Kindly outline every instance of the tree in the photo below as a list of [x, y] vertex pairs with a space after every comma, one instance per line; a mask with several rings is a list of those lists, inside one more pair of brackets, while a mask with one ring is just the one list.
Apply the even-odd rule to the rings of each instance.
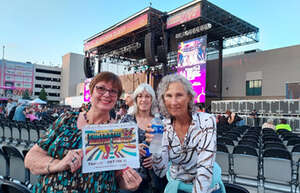
[[30, 100], [31, 98], [29, 92], [29, 90], [27, 89], [23, 92], [22, 97], [22, 99]]
[[47, 94], [44, 88], [42, 88], [40, 92], [39, 97], [41, 100], [47, 101]]

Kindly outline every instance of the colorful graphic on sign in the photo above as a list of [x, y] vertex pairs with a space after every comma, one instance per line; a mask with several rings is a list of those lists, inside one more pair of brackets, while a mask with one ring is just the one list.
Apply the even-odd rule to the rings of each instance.
[[178, 47], [177, 60], [177, 72], [182, 75], [186, 77], [192, 84], [194, 90], [196, 93], [195, 103], [204, 103], [205, 101], [206, 78], [206, 61], [207, 53], [206, 55], [207, 36], [203, 36], [198, 38], [197, 38], [179, 43]]
[[84, 173], [113, 170], [119, 170], [127, 167], [128, 166], [135, 168], [139, 167], [138, 135], [137, 130], [137, 125], [130, 123], [126, 123], [124, 124], [95, 125], [89, 125], [83, 129], [82, 135], [84, 156], [83, 161], [83, 173]]

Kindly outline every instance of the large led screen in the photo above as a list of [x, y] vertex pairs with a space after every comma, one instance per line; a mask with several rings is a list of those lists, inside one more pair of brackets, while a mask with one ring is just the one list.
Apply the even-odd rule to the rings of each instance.
[[196, 94], [195, 101], [197, 103], [205, 103], [206, 77], [206, 60], [207, 56], [206, 52], [207, 42], [207, 36], [201, 36], [201, 37], [186, 41], [182, 42], [178, 44], [177, 63], [177, 72], [187, 78], [191, 83]]

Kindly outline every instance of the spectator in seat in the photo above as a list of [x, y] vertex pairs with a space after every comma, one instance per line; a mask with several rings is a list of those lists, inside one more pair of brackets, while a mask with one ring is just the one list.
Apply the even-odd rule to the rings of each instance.
[[30, 149], [25, 158], [24, 162], [26, 167], [34, 174], [40, 175], [38, 181], [33, 188], [33, 192], [82, 192], [105, 193], [118, 193], [119, 189], [136, 190], [141, 182], [141, 178], [137, 172], [131, 168], [124, 169], [124, 170], [82, 173], [82, 161], [83, 157], [82, 144], [82, 130], [86, 125], [93, 124], [107, 124], [111, 123], [109, 112], [115, 105], [117, 100], [120, 96], [122, 91], [122, 86], [120, 78], [116, 75], [110, 72], [101, 72], [93, 78], [89, 86], [91, 95], [91, 108], [87, 111], [81, 113], [68, 111], [62, 115], [55, 122], [48, 130], [46, 135], [42, 138]]
[[[132, 111], [124, 116], [120, 121], [121, 123], [130, 122], [135, 122], [138, 126], [138, 142], [141, 147], [146, 147], [145, 136], [145, 130], [150, 123], [151, 125], [151, 121], [154, 117], [154, 115], [157, 111], [157, 105], [155, 92], [149, 84], [143, 83], [137, 87], [132, 96], [133, 100]], [[143, 179], [141, 184], [138, 190], [134, 191], [134, 193], [151, 193], [153, 188], [155, 191], [157, 193], [162, 190], [164, 186], [160, 182], [163, 180], [157, 180], [159, 179], [154, 173], [152, 169], [152, 156], [145, 157], [145, 155], [140, 157], [141, 167], [137, 169], [138, 172]], [[129, 191], [121, 191], [121, 193], [129, 193]]]
[[[216, 173], [218, 166], [215, 162], [216, 146], [216, 124], [215, 117], [211, 114], [200, 112], [196, 112], [195, 108], [194, 99], [195, 93], [190, 82], [183, 76], [176, 74], [172, 74], [164, 77], [159, 84], [158, 89], [158, 99], [161, 112], [166, 118], [164, 121], [164, 130], [161, 149], [159, 153], [152, 154], [153, 160], [153, 168], [155, 173], [160, 177], [167, 176], [168, 182], [165, 191], [166, 193], [173, 192], [204, 193], [219, 192], [221, 188], [224, 191], [224, 186], [221, 180], [221, 174], [220, 167]], [[148, 132], [153, 132], [152, 127], [147, 128], [146, 140], [151, 143], [153, 135]], [[216, 175], [218, 173], [218, 180], [213, 181], [213, 174]]]
[[17, 107], [14, 114], [13, 119], [13, 120], [18, 121], [26, 121], [26, 116], [25, 118], [26, 114], [26, 110], [25, 107], [26, 107], [25, 103], [21, 102], [20, 102]]
[[293, 131], [292, 130], [289, 124], [288, 125], [286, 119], [280, 119], [280, 123], [276, 125], [276, 131], [280, 129], [285, 129], [289, 131]]
[[26, 115], [26, 119], [27, 117], [32, 123], [34, 120], [38, 120], [38, 119], [37, 115], [36, 117], [34, 112], [32, 109], [30, 110], [29, 111]]
[[262, 125], [262, 129], [266, 128], [270, 128], [274, 130], [275, 130], [275, 126], [273, 122], [273, 119], [268, 119], [267, 122], [266, 122]]

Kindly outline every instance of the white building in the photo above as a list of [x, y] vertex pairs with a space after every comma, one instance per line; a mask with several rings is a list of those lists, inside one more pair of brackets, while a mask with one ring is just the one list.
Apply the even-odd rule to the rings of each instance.
[[62, 58], [62, 90], [61, 88], [62, 94], [62, 99], [66, 98], [67, 97], [76, 96], [76, 92], [77, 86], [78, 84], [83, 82], [86, 78], [84, 74], [83, 64], [84, 56], [84, 55], [72, 53], [66, 53]]
[[[247, 53], [240, 55], [223, 58], [223, 79], [222, 94], [224, 99], [283, 99], [287, 97], [288, 87], [290, 83], [300, 83], [300, 45], [286, 47], [264, 51]], [[291, 92], [297, 92], [295, 90]]]
[[61, 95], [62, 74], [62, 70], [60, 67], [56, 67], [40, 65], [35, 64], [34, 83], [34, 87], [33, 98], [34, 98], [38, 97], [42, 88], [44, 88], [47, 94], [47, 99], [49, 102], [58, 103], [62, 100]]

